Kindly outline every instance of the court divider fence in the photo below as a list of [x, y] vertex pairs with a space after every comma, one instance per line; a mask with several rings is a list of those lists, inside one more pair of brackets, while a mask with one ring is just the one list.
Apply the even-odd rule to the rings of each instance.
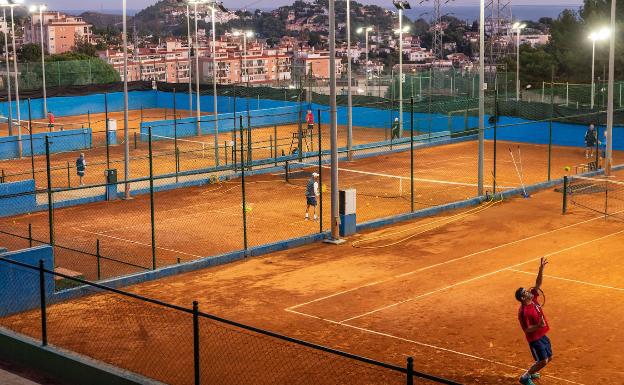
[[[13, 290], [17, 287], [28, 287], [31, 292], [21, 292], [19, 299], [29, 298], [33, 309], [26, 313], [3, 314], [0, 325], [37, 340], [43, 345], [63, 348], [162, 382], [172, 384], [237, 384], [248, 382], [263, 384], [283, 383], [300, 384], [388, 383], [408, 385], [434, 383], [457, 385], [457, 382], [417, 371], [412, 357], [407, 357], [405, 366], [399, 366], [349, 353], [219, 317], [202, 311], [197, 300], [189, 307], [179, 306], [81, 279], [46, 268], [43, 259], [35, 266], [0, 256], [0, 267], [5, 270], [19, 271], [19, 279], [4, 283], [7, 289]], [[49, 289], [50, 281], [63, 280], [69, 286], [80, 286], [88, 294], [79, 300], [84, 310], [70, 309], [66, 304], [57, 302]], [[83, 331], [79, 337], [71, 331], [81, 327]], [[142, 359], [137, 357], [136, 344], [140, 345]], [[115, 317], [122, 312], [134, 317]], [[103, 299], [111, 306], [97, 305]], [[24, 305], [9, 303], [8, 307]], [[89, 344], [78, 342], [88, 340]]]

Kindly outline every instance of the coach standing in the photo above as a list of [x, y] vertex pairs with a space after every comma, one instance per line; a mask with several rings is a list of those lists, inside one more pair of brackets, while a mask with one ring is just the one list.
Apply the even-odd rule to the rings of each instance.
[[84, 178], [87, 163], [83, 153], [80, 153], [80, 154], [76, 161], [76, 171], [79, 178], [79, 183], [81, 187], [83, 184], [83, 176]]

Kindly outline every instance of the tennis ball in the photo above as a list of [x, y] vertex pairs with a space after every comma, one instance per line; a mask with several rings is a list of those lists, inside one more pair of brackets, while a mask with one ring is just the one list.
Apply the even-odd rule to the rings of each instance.
[[570, 171], [570, 166], [565, 166], [564, 169], [567, 173], [568, 172]]

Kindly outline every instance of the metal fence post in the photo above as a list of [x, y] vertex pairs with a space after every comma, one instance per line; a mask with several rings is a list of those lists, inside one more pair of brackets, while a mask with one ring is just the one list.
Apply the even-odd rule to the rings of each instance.
[[199, 327], [199, 319], [198, 302], [193, 300], [193, 350], [194, 372], [194, 385], [200, 385], [200, 354]]
[[249, 170], [251, 170], [253, 161], [252, 156], [252, 148], [253, 144], [252, 142], [251, 121], [251, 117], [248, 109], [247, 118], [247, 135], [248, 159], [247, 158]]
[[410, 209], [412, 213], [414, 210], [414, 99], [412, 96], [410, 99]]
[[48, 208], [49, 232], [49, 243], [53, 248], [54, 244], [54, 224], [53, 201], [52, 188], [51, 171], [50, 158], [49, 137], [47, 134], [45, 137], [46, 169], [47, 173], [47, 186]]
[[44, 262], [41, 258], [39, 261], [39, 270], [40, 292], [40, 300], [41, 322], [41, 333], [42, 346], [47, 346], [47, 326], [46, 303], [45, 281], [44, 270]]
[[414, 381], [413, 380], [414, 369], [413, 368], [413, 356], [412, 358], [411, 356], [407, 358], [407, 362], [406, 369], [407, 370], [406, 375], [406, 384], [409, 385], [413, 385]]
[[96, 239], [96, 253], [97, 273], [97, 280], [99, 281], [101, 278], [101, 264], [100, 245], [100, 240], [98, 239]]
[[152, 128], [150, 125], [148, 128], [149, 141], [148, 145], [149, 155], [149, 168], [150, 202], [150, 211], [151, 233], [151, 240], [152, 262], [152, 267], [154, 271], [156, 268], [156, 255], [155, 232], [154, 203], [154, 193], [153, 164], [152, 141]]
[[32, 225], [30, 222], [28, 225], [28, 233], [29, 247], [32, 247], [33, 243], [32, 230]]
[[107, 170], [110, 169], [110, 165], [109, 140], [109, 125], [108, 110], [107, 97], [107, 93], [104, 93], [104, 97], [105, 117], [105, 123], [106, 151], [106, 166]]
[[178, 176], [179, 170], [178, 154], [177, 137], [177, 117], [176, 94], [176, 90], [174, 87], [173, 92], [173, 103], [174, 125], [174, 156], [175, 178], [177, 184], [179, 180], [179, 174]]
[[318, 163], [319, 185], [319, 232], [323, 233], [323, 202], [322, 165], [322, 134], [321, 113], [320, 109], [317, 110], [318, 140]]
[[29, 135], [30, 143], [31, 163], [32, 177], [34, 181], [35, 179], [35, 162], [34, 158], [33, 141], [33, 132], [31, 108], [31, 100], [32, 99], [28, 98], [28, 115]]
[[241, 178], [242, 204], [243, 226], [243, 244], [246, 258], [246, 252], [248, 245], [247, 234], [246, 211], [246, 205], [245, 182], [245, 158], [243, 154], [244, 152], [244, 137], [242, 121], [242, 114], [240, 117], [240, 133], [241, 165]]

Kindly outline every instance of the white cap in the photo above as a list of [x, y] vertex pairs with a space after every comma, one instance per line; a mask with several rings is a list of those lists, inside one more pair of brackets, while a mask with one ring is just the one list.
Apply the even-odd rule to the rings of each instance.
[[400, 119], [397, 117], [396, 116], [394, 120], [397, 121]]
[[312, 174], [313, 177], [317, 177], [320, 175], [318, 173], [314, 172]]

